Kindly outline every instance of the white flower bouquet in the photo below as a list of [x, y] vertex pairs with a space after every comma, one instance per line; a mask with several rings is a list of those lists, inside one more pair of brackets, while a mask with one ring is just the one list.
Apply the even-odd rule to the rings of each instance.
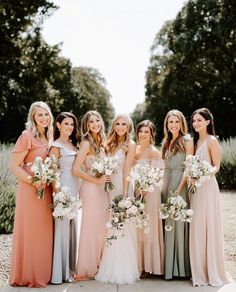
[[[117, 166], [118, 162], [117, 158], [113, 156], [108, 156], [103, 158], [97, 157], [91, 161], [91, 169], [96, 176], [99, 177], [103, 175], [111, 175], [114, 171]], [[106, 182], [104, 188], [106, 192], [108, 192], [115, 188], [112, 182]]]
[[197, 187], [201, 186], [202, 185], [204, 181], [209, 180], [210, 176], [214, 174], [217, 168], [210, 165], [207, 161], [202, 158], [202, 156], [196, 155], [188, 155], [184, 163], [185, 165], [184, 175], [188, 177], [188, 189], [190, 193], [195, 194], [196, 192]]
[[[60, 177], [60, 172], [57, 158], [54, 156], [48, 157], [43, 161], [42, 157], [38, 156], [37, 156], [32, 163], [31, 170], [34, 174], [32, 181], [33, 182], [37, 181], [41, 181], [47, 184], [48, 185], [53, 182], [55, 182], [57, 188], [58, 187], [60, 186], [59, 175]], [[40, 189], [42, 190], [37, 190], [36, 194], [38, 198], [39, 199], [43, 199], [44, 195], [44, 189]]]
[[150, 167], [150, 166], [140, 164], [136, 164], [133, 168], [131, 172], [131, 178], [134, 183], [135, 187], [136, 188], [143, 191], [149, 192], [153, 192], [154, 188], [155, 187], [156, 187], [158, 183], [163, 176], [164, 173], [162, 169]]
[[[168, 198], [166, 204], [162, 203], [159, 210], [160, 218], [163, 219], [167, 219], [169, 218], [173, 220], [178, 221], [191, 222], [191, 221], [193, 214], [193, 210], [191, 209], [186, 209], [187, 204], [184, 199], [180, 196], [175, 196], [173, 195]], [[171, 231], [172, 230], [172, 226], [170, 224], [165, 226], [165, 230], [167, 231]]]
[[[112, 230], [112, 234], [108, 237], [107, 238], [107, 242], [111, 245], [111, 241], [118, 238], [118, 234], [124, 236], [124, 224], [132, 218], [135, 218], [136, 227], [139, 228], [143, 228], [144, 226], [146, 234], [149, 231], [147, 221], [149, 218], [144, 209], [144, 204], [140, 201], [142, 200], [127, 198], [125, 198], [121, 195], [117, 195], [119, 196], [114, 197], [109, 209], [110, 213], [110, 222], [107, 223], [107, 228]], [[121, 231], [119, 232], [117, 234], [117, 231]]]
[[78, 209], [81, 208], [82, 204], [81, 200], [76, 198], [71, 195], [71, 191], [69, 187], [65, 186], [63, 186], [59, 192], [53, 194], [53, 203], [52, 207], [54, 210], [52, 214], [54, 218], [59, 218], [62, 220], [63, 218], [72, 219], [76, 217]]

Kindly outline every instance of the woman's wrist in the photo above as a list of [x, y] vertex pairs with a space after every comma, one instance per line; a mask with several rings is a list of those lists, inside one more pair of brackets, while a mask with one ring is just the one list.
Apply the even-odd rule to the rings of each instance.
[[27, 176], [28, 183], [32, 185], [33, 183], [33, 177], [30, 175]]

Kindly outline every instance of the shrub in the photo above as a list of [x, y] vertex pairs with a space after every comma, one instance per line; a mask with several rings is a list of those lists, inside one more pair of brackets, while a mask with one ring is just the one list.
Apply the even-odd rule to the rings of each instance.
[[236, 189], [236, 138], [231, 138], [229, 139], [221, 142], [222, 152], [222, 156], [221, 167], [219, 172], [217, 175], [217, 179], [219, 184], [221, 188], [230, 189]]
[[9, 164], [11, 155], [12, 146], [10, 145], [0, 144], [0, 166], [1, 164], [0, 171], [0, 233], [11, 233], [13, 228], [14, 215], [15, 203], [15, 195], [17, 179], [11, 172], [9, 168]]

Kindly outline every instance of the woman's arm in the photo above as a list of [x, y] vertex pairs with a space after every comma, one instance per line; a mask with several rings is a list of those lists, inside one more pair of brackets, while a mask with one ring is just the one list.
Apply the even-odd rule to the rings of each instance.
[[218, 169], [214, 172], [216, 173], [218, 172], [220, 168], [221, 158], [221, 147], [218, 141], [215, 137], [212, 136], [208, 144], [209, 153], [211, 160], [212, 165], [216, 167]]
[[81, 168], [84, 163], [85, 159], [89, 152], [89, 143], [88, 141], [84, 141], [80, 144], [80, 148], [78, 152], [72, 168], [72, 171], [73, 175], [80, 177], [82, 179], [92, 183], [101, 184], [111, 180], [107, 180], [106, 176], [102, 176], [98, 178], [92, 176], [83, 171]]
[[28, 153], [28, 151], [22, 151], [20, 152], [13, 152], [10, 164], [10, 167], [13, 173], [22, 181], [26, 183], [31, 184], [37, 188], [38, 189], [43, 189], [46, 185], [47, 184], [40, 182], [42, 181], [34, 181], [36, 182], [32, 183], [32, 178], [22, 167], [23, 162], [24, 164], [24, 160]]
[[[193, 142], [192, 140], [189, 140], [185, 142], [185, 146], [186, 156], [189, 155], [193, 155], [194, 151], [194, 147]], [[183, 175], [180, 182], [178, 187], [175, 192], [175, 193], [180, 194], [182, 192], [183, 188], [186, 183], [187, 179], [187, 177]]]
[[131, 167], [134, 161], [136, 153], [136, 146], [135, 142], [131, 141], [128, 146], [128, 150], [125, 161], [124, 168], [123, 185], [124, 196], [126, 197], [128, 194], [129, 181], [127, 180], [130, 174]]
[[[60, 157], [60, 148], [58, 147], [52, 146], [50, 149], [49, 154], [50, 158], [51, 156], [55, 156], [57, 159], [58, 161]], [[56, 188], [56, 185], [54, 181], [52, 184], [53, 191], [56, 193], [59, 192], [59, 188]]]

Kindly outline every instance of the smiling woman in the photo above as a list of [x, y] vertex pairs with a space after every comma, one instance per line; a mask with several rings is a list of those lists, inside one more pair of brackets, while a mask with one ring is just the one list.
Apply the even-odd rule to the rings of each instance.
[[[10, 284], [14, 286], [45, 287], [50, 282], [52, 261], [53, 225], [51, 211], [49, 205], [52, 203], [51, 188], [41, 181], [32, 181], [32, 172], [29, 166], [38, 155], [44, 160], [48, 154], [48, 145], [49, 141], [52, 137], [52, 128], [53, 118], [50, 109], [46, 103], [42, 102], [36, 102], [31, 105], [28, 116], [27, 128], [18, 139], [13, 150], [11, 162], [11, 168], [13, 172], [19, 179], [18, 187], [16, 197], [16, 203], [14, 224], [13, 237], [12, 262], [10, 276]], [[44, 189], [44, 198], [39, 200], [35, 194], [37, 189]]]

